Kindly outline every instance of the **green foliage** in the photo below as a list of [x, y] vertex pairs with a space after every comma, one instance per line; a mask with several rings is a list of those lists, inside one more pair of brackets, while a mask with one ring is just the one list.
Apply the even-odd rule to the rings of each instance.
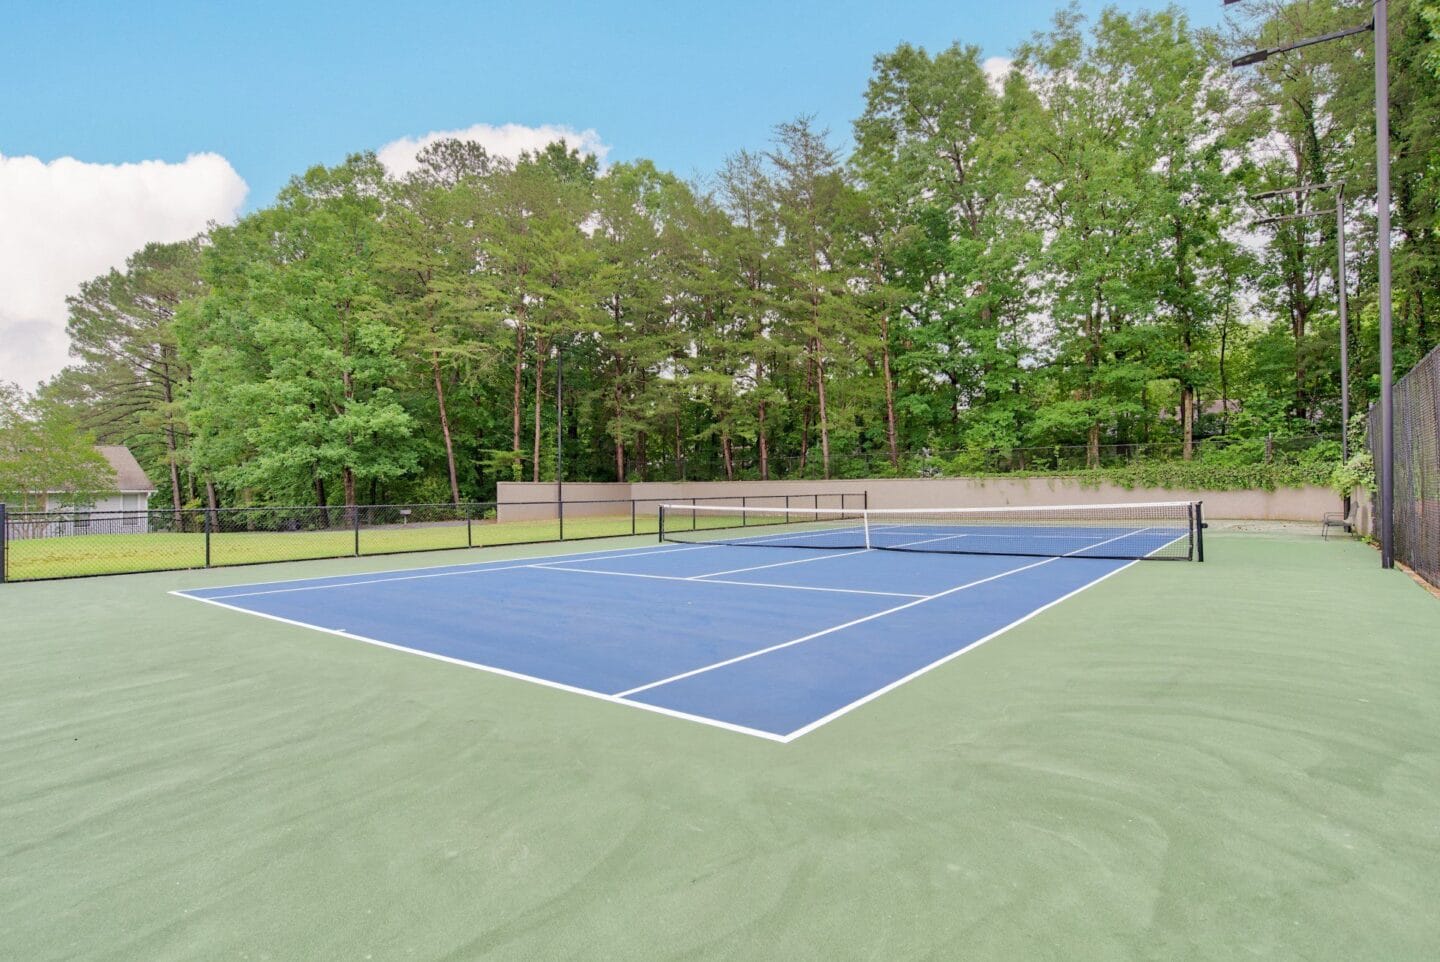
[[1347, 496], [1358, 489], [1373, 493], [1377, 490], [1375, 467], [1372, 455], [1367, 451], [1363, 451], [1353, 455], [1350, 460], [1334, 467], [1329, 479], [1329, 485], [1338, 495]]
[[[1069, 7], [1017, 51], [1016, 68], [994, 83], [979, 49], [958, 43], [935, 53], [906, 44], [876, 57], [848, 159], [808, 117], [778, 124], [767, 150], [736, 152], [706, 184], [690, 184], [642, 159], [608, 167], [559, 143], [510, 160], [457, 140], [426, 147], [413, 174], [390, 179], [369, 153], [298, 175], [272, 205], [190, 243], [151, 246], [71, 299], [71, 334], [78, 361], [44, 390], [105, 439], [132, 444], [175, 502], [263, 503], [489, 499], [500, 481], [553, 479], [557, 439], [571, 480], [971, 474], [1008, 466], [1082, 464], [1121, 483], [1258, 487], [1327, 480], [1340, 456], [1333, 442], [1291, 451], [1288, 438], [1340, 433], [1334, 220], [1286, 219], [1257, 246], [1236, 242], [1255, 216], [1322, 213], [1334, 198], [1284, 193], [1256, 207], [1247, 199], [1264, 190], [1343, 180], [1354, 211], [1366, 210], [1373, 154], [1367, 41], [1317, 46], [1248, 71], [1228, 72], [1219, 40], [1175, 9], [1085, 17]], [[1431, 292], [1440, 286], [1440, 131], [1433, 2], [1393, 5], [1396, 351], [1402, 366], [1440, 339]], [[1349, 218], [1352, 403], [1362, 409], [1378, 386], [1374, 225]], [[1242, 6], [1237, 40], [1262, 46], [1353, 24], [1355, 8], [1330, 1]], [[1171, 450], [1176, 464], [1104, 465]], [[564, 364], [563, 432], [554, 404]], [[1195, 439], [1207, 440], [1191, 462], [1177, 460]]]
[[102, 456], [95, 450], [93, 437], [78, 426], [68, 411], [36, 402], [13, 383], [0, 381], [0, 501], [8, 501], [13, 509], [40, 509], [46, 506], [47, 494], [59, 495], [66, 503], [85, 504], [94, 495], [112, 491], [115, 480], [113, 472]]
[[1282, 463], [1216, 464], [1199, 461], [1170, 461], [1162, 462], [1138, 461], [1128, 465], [1102, 471], [1106, 479], [1127, 488], [1156, 487], [1174, 490], [1238, 490], [1253, 489], [1269, 491], [1284, 487], [1321, 486], [1327, 484], [1332, 466], [1328, 463]]
[[1273, 490], [1286, 487], [1329, 486], [1333, 465], [1314, 463], [1278, 463], [1220, 464], [1198, 461], [1148, 461], [1140, 460], [1119, 466], [1073, 471], [1019, 471], [988, 474], [982, 471], [946, 471], [946, 475], [983, 478], [1064, 478], [1077, 480], [1088, 486], [1112, 483], [1128, 489], [1155, 488], [1180, 491]]

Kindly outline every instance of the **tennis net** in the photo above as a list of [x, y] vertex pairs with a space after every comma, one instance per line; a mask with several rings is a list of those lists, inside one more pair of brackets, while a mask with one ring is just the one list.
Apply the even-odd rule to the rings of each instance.
[[766, 508], [744, 506], [667, 504], [659, 506], [659, 539], [664, 542], [828, 549], [873, 549], [945, 553], [1118, 559], [1203, 560], [1203, 523], [1200, 502], [1155, 502], [1127, 504], [929, 509]]

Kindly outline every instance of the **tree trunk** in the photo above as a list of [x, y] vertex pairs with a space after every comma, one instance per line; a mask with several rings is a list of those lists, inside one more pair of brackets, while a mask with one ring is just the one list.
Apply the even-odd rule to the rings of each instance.
[[734, 475], [732, 451], [732, 441], [728, 432], [722, 433], [722, 453], [727, 483], [734, 480]]
[[805, 377], [804, 390], [805, 402], [803, 414], [800, 460], [800, 470], [802, 477], [808, 465], [809, 441], [811, 418], [810, 396], [812, 387], [812, 359], [807, 353], [805, 364]]
[[345, 517], [348, 524], [354, 524], [357, 513], [356, 480], [353, 470], [348, 466], [342, 469], [342, 479], [345, 508]]
[[767, 404], [762, 400], [759, 404], [758, 417], [758, 437], [760, 468], [760, 480], [769, 480], [769, 460], [768, 441], [766, 429]]
[[1226, 305], [1221, 324], [1218, 364], [1221, 393], [1221, 435], [1226, 434], [1228, 430], [1229, 404], [1226, 358], [1229, 322], [1231, 315], [1233, 299], [1232, 293], [1233, 287], [1227, 283], [1227, 292]]
[[1100, 467], [1100, 435], [1101, 423], [1097, 421], [1092, 423], [1089, 429], [1087, 443], [1087, 467], [1094, 469]]
[[521, 417], [525, 329], [523, 320], [517, 311], [515, 354], [513, 373], [512, 409], [512, 454], [513, 458], [511, 470], [512, 479], [518, 481], [521, 476]]
[[323, 477], [317, 473], [315, 476], [314, 481], [317, 503], [321, 520], [322, 526], [328, 528], [329, 526], [329, 517], [326, 491]]
[[1193, 459], [1194, 449], [1194, 435], [1195, 395], [1193, 386], [1187, 383], [1182, 385], [1181, 406], [1181, 412], [1183, 429], [1183, 459], [1188, 461]]
[[437, 401], [439, 418], [446, 455], [452, 502], [457, 507], [460, 503], [460, 495], [458, 487], [458, 478], [452, 438], [444, 392], [438, 352], [432, 356], [432, 371]]
[[891, 357], [888, 330], [888, 316], [882, 315], [881, 323], [882, 345], [882, 367], [885, 395], [887, 443], [890, 462], [893, 470], [899, 471], [898, 449], [894, 396], [894, 384], [891, 367]]
[[681, 420], [678, 410], [674, 417], [673, 426], [674, 457], [680, 474], [680, 480], [686, 480], [686, 465], [683, 453], [681, 434]]
[[816, 375], [818, 402], [818, 416], [821, 444], [823, 478], [829, 480], [831, 472], [831, 457], [828, 432], [828, 419], [824, 364], [823, 360], [819, 355], [819, 344], [817, 339]]
[[173, 395], [167, 368], [162, 364], [161, 382], [164, 402], [166, 406], [166, 417], [164, 433], [167, 457], [167, 462], [172, 488], [172, 503], [177, 530], [181, 530], [182, 517], [181, 513], [183, 506], [179, 474], [176, 439], [172, 409]]
[[616, 420], [615, 446], [616, 468], [616, 482], [625, 482], [625, 446], [623, 438], [623, 395], [621, 385], [623, 369], [621, 358], [617, 351], [615, 358], [615, 370], [612, 394]]
[[542, 415], [543, 383], [543, 364], [545, 353], [545, 344], [537, 340], [536, 352], [534, 406], [534, 419], [532, 481], [539, 483], [541, 477]]

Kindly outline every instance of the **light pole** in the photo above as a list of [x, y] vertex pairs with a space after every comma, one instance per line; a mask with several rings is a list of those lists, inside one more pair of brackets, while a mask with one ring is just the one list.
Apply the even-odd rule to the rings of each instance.
[[557, 514], [559, 530], [559, 537], [563, 542], [564, 528], [563, 472], [563, 370], [564, 348], [557, 343], [556, 352], [556, 431], [557, 435], [556, 446], [556, 468]]
[[[1239, 67], [1259, 63], [1281, 53], [1374, 30], [1377, 215], [1379, 277], [1378, 281], [1381, 394], [1380, 401], [1380, 462], [1377, 466], [1379, 493], [1379, 520], [1382, 568], [1394, 568], [1393, 481], [1393, 328], [1391, 282], [1390, 164], [1388, 74], [1388, 0], [1374, 0], [1372, 20], [1366, 24], [1276, 47], [1265, 48], [1232, 60], [1231, 67]], [[1227, 6], [1240, 0], [1222, 0]]]

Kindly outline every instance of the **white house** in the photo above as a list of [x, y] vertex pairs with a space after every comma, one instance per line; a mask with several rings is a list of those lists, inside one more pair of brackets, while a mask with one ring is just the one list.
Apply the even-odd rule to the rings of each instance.
[[118, 445], [97, 445], [96, 450], [106, 460], [115, 475], [115, 486], [111, 491], [79, 494], [72, 492], [45, 492], [42, 511], [64, 512], [64, 518], [26, 519], [16, 518], [12, 523], [11, 537], [53, 537], [80, 534], [144, 533], [149, 530], [148, 517], [149, 501], [156, 489], [127, 447]]

